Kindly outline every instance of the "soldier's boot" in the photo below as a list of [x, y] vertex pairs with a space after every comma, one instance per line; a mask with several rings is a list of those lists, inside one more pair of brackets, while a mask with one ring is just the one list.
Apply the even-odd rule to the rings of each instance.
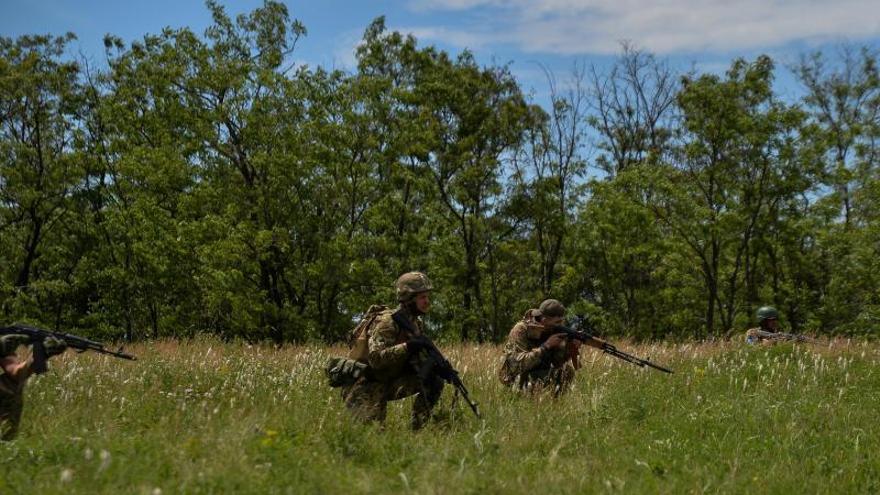
[[12, 416], [0, 416], [0, 441], [11, 441], [17, 436], [19, 424], [18, 417]]
[[418, 430], [422, 428], [431, 417], [433, 409], [441, 397], [444, 385], [444, 381], [437, 376], [433, 376], [424, 382], [421, 391], [415, 396], [411, 420], [411, 426], [413, 430]]

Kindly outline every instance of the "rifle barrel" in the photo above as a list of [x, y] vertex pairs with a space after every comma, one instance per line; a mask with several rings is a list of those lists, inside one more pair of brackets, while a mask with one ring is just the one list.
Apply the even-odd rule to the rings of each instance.
[[600, 350], [605, 353], [641, 367], [647, 366], [666, 373], [673, 373], [673, 371], [644, 359], [635, 356], [619, 350], [614, 345], [597, 338], [591, 334], [583, 331], [574, 330], [564, 326], [558, 326], [555, 328], [570, 337], [584, 342], [595, 341], [601, 342]]

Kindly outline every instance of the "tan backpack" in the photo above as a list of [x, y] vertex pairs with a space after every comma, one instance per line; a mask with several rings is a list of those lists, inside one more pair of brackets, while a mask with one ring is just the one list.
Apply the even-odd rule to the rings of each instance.
[[384, 305], [371, 305], [359, 323], [350, 333], [348, 342], [350, 350], [347, 358], [364, 363], [368, 363], [370, 331], [374, 325], [376, 318], [384, 311], [390, 309]]

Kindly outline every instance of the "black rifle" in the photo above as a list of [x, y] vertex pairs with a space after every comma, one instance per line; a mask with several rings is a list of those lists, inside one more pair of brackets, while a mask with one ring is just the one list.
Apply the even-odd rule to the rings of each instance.
[[641, 367], [647, 366], [666, 373], [674, 373], [669, 369], [653, 363], [646, 359], [642, 359], [617, 349], [614, 345], [604, 340], [594, 336], [592, 333], [579, 329], [590, 324], [583, 316], [577, 316], [573, 321], [572, 328], [560, 325], [554, 327], [552, 332], [565, 334], [566, 337], [578, 340], [585, 344], [598, 349], [605, 353]]
[[33, 349], [33, 371], [38, 374], [43, 373], [47, 370], [47, 363], [48, 357], [43, 342], [46, 338], [51, 337], [61, 340], [69, 347], [79, 352], [92, 351], [128, 360], [136, 360], [135, 356], [125, 353], [121, 347], [115, 351], [105, 348], [104, 344], [75, 335], [50, 331], [22, 324], [15, 324], [0, 328], [0, 335], [18, 334], [28, 336]]
[[[477, 404], [470, 399], [468, 391], [459, 377], [459, 374], [431, 340], [423, 334], [420, 334], [426, 344], [425, 350], [427, 355], [427, 365], [417, 370], [421, 379], [426, 380], [430, 373], [434, 373], [442, 379], [453, 386], [461, 395], [477, 417], [481, 419]], [[406, 317], [400, 311], [393, 313], [392, 317], [394, 321], [412, 335], [418, 335], [417, 331]]]

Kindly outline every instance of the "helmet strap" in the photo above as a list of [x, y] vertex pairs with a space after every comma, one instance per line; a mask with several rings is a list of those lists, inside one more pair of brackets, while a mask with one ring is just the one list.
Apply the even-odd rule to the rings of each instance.
[[424, 315], [417, 307], [414, 297], [407, 301], [402, 303], [404, 307], [411, 315], [416, 316], [420, 316]]

